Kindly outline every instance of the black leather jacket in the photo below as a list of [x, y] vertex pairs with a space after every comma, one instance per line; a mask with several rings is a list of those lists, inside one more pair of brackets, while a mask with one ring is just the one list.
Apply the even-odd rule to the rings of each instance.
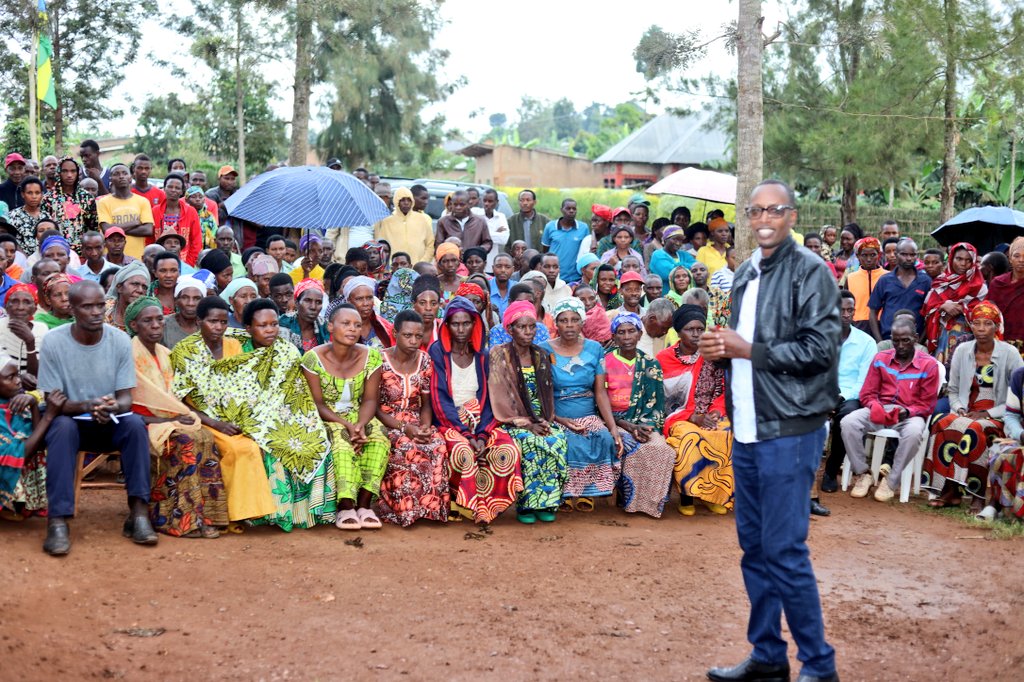
[[[754, 340], [752, 346], [753, 379], [758, 441], [807, 433], [822, 426], [828, 414], [834, 409], [839, 394], [837, 380], [838, 358], [841, 345], [839, 291], [834, 278], [821, 257], [801, 247], [791, 239], [786, 239], [769, 258], [761, 259], [759, 273], [748, 259], [739, 267], [733, 282], [730, 328], [737, 329], [746, 284], [760, 276]], [[729, 375], [726, 388], [727, 403], [731, 419], [733, 410]]]

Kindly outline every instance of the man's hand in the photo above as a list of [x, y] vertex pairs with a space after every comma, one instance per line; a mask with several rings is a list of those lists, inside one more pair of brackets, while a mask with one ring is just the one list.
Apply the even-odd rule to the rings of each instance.
[[184, 414], [177, 417], [176, 421], [183, 424], [187, 425], [191, 425], [195, 423], [195, 417], [190, 414]]
[[751, 344], [746, 341], [734, 330], [726, 328], [707, 331], [702, 335], [698, 346], [698, 350], [705, 360], [714, 362], [723, 359], [749, 359], [751, 355]]
[[58, 389], [49, 393], [46, 398], [47, 408], [47, 413], [51, 414], [55, 417], [62, 414], [63, 409], [68, 400], [66, 395]]

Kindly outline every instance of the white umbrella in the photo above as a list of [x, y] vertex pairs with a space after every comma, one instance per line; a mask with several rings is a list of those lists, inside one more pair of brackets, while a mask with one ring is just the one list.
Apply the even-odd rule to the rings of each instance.
[[659, 181], [646, 190], [648, 194], [668, 194], [699, 199], [711, 202], [730, 204], [736, 204], [737, 180], [735, 176], [724, 173], [696, 168], [689, 167], [678, 171]]

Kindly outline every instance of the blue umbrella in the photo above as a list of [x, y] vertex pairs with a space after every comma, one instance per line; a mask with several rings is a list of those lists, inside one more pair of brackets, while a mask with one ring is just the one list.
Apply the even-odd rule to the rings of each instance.
[[980, 254], [985, 254], [995, 249], [998, 244], [1012, 242], [1015, 237], [1024, 236], [1024, 213], [1008, 207], [986, 206], [967, 209], [951, 219], [935, 230], [931, 234], [942, 246], [949, 246], [961, 242], [966, 242], [975, 246]]
[[230, 216], [268, 227], [314, 229], [322, 232], [327, 228], [371, 225], [391, 214], [382, 200], [365, 184], [350, 174], [318, 166], [281, 167], [259, 175], [224, 202]]

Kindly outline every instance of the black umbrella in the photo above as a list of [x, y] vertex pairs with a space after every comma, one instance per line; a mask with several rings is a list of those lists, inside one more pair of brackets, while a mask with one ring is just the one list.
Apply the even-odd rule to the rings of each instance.
[[993, 251], [998, 244], [1011, 242], [1017, 237], [1024, 236], [1024, 213], [1008, 207], [988, 206], [967, 209], [951, 219], [930, 234], [941, 244], [947, 247], [960, 242], [966, 242], [975, 246], [981, 255]]

